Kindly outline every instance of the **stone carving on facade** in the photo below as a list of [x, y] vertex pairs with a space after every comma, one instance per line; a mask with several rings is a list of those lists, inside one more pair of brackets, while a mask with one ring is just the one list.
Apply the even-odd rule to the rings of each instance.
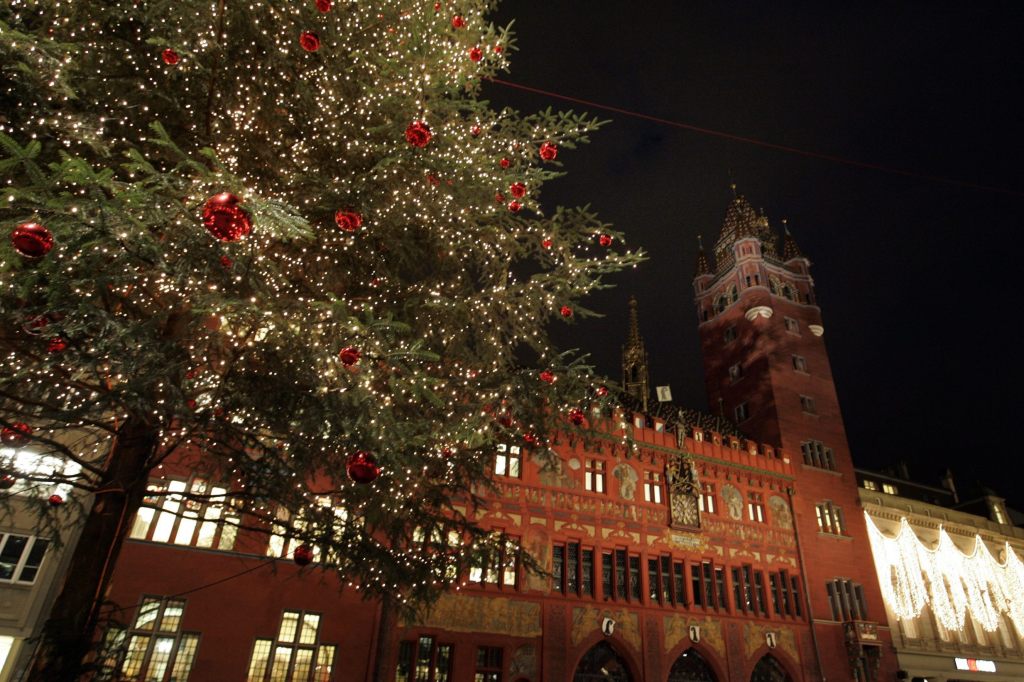
[[619, 482], [619, 490], [620, 496], [624, 499], [632, 501], [634, 500], [638, 479], [638, 475], [633, 467], [625, 462], [620, 462], [611, 472]]
[[698, 501], [700, 492], [700, 487], [697, 471], [689, 459], [679, 456], [674, 456], [669, 458], [666, 470], [666, 479], [670, 509], [670, 526], [674, 528], [699, 528], [701, 524]]
[[535, 452], [531, 455], [533, 462], [538, 466], [540, 483], [545, 486], [567, 488], [578, 488], [578, 483], [564, 471], [563, 460], [556, 452], [550, 450], [546, 453]]
[[775, 525], [782, 529], [788, 530], [792, 528], [792, 516], [787, 501], [782, 497], [778, 495], [771, 495], [768, 500], [768, 505], [771, 512], [771, 517]]
[[595, 632], [601, 632], [601, 625], [604, 618], [611, 618], [616, 622], [614, 633], [632, 646], [637, 653], [641, 653], [641, 641], [638, 614], [623, 610], [617, 610], [578, 607], [573, 608], [571, 638], [572, 643], [575, 647]]
[[513, 654], [509, 670], [510, 675], [514, 678], [521, 678], [529, 680], [535, 679], [537, 674], [537, 656], [536, 647], [532, 645], [524, 645], [517, 648]]
[[542, 636], [541, 617], [541, 608], [539, 603], [508, 599], [446, 594], [441, 596], [427, 616], [418, 622], [407, 622], [406, 626], [415, 626], [434, 627], [459, 632], [486, 633], [525, 638]]
[[730, 484], [725, 484], [722, 489], [722, 497], [728, 512], [729, 517], [734, 520], [742, 520], [743, 502], [742, 496], [738, 488]]
[[666, 653], [670, 652], [682, 642], [690, 640], [690, 626], [695, 625], [700, 627], [700, 643], [712, 649], [721, 657], [725, 657], [725, 645], [720, 622], [709, 619], [702, 620], [694, 618], [688, 618], [678, 615], [664, 616], [664, 649]]

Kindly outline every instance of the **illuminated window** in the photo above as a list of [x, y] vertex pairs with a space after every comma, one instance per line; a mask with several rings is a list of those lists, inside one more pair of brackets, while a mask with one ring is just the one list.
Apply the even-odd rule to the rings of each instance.
[[749, 410], [747, 402], [743, 402], [736, 406], [734, 410], [735, 418], [737, 422], [742, 422], [749, 418]]
[[660, 504], [662, 501], [661, 475], [659, 472], [650, 471], [646, 471], [645, 476], [644, 489], [645, 501]]
[[0, 533], [0, 581], [26, 584], [30, 584], [35, 581], [49, 543], [49, 540], [23, 535]]
[[799, 398], [802, 411], [811, 414], [817, 414], [816, 410], [816, 406], [814, 398], [804, 395], [800, 395]]
[[[272, 534], [268, 541], [267, 556], [288, 558], [292, 556], [296, 548], [303, 544], [312, 544], [314, 561], [321, 561], [321, 547], [316, 542], [309, 542], [308, 538], [323, 535], [332, 536], [348, 522], [348, 513], [344, 508], [335, 505], [329, 496], [320, 495], [315, 498], [315, 507], [311, 509], [303, 509], [297, 516], [284, 507], [278, 507], [275, 512], [275, 519], [271, 525]], [[336, 557], [328, 556], [327, 563], [338, 563]]]
[[593, 548], [582, 547], [578, 542], [553, 545], [553, 590], [560, 593], [591, 597], [595, 596], [594, 578], [595, 564], [595, 552]]
[[145, 597], [131, 629], [109, 629], [104, 640], [103, 667], [108, 671], [119, 670], [125, 679], [142, 680], [149, 682], [184, 682], [188, 680], [199, 643], [200, 634], [180, 631], [186, 601], [160, 597]]
[[712, 514], [716, 513], [716, 505], [715, 484], [707, 482], [701, 482], [701, 494], [699, 500], [700, 511], [704, 513]]
[[503, 665], [503, 649], [499, 647], [482, 646], [477, 648], [476, 667], [474, 682], [501, 682]]
[[503, 588], [516, 588], [518, 580], [520, 553], [520, 538], [507, 538], [494, 560], [489, 566], [477, 566], [470, 569], [468, 581], [481, 585], [494, 585]]
[[513, 478], [521, 478], [522, 455], [520, 446], [508, 446], [505, 444], [498, 444], [495, 463], [495, 475]]
[[819, 530], [824, 533], [839, 535], [845, 534], [845, 524], [841, 508], [835, 506], [831, 501], [826, 501], [816, 505], [816, 513]]
[[831, 448], [827, 447], [819, 441], [813, 440], [809, 440], [801, 443], [801, 448], [803, 456], [804, 464], [828, 470], [835, 470], [835, 461], [833, 452]]
[[605, 492], [605, 462], [601, 460], [589, 458], [585, 460], [585, 490], [601, 493]]
[[240, 520], [236, 511], [227, 505], [227, 487], [210, 486], [205, 479], [195, 478], [190, 481], [176, 480], [151, 481], [147, 488], [147, 495], [137, 513], [130, 532], [130, 538], [225, 550], [233, 549]]
[[331, 679], [338, 646], [319, 642], [319, 632], [322, 618], [320, 614], [301, 611], [284, 611], [276, 638], [256, 639], [248, 671], [247, 682], [326, 682]]
[[396, 682], [450, 682], [452, 674], [453, 644], [438, 643], [433, 636], [421, 636], [415, 641], [407, 640], [400, 643], [396, 676]]
[[765, 523], [766, 519], [763, 497], [760, 493], [750, 492], [748, 495], [748, 516], [749, 520], [760, 523]]
[[863, 590], [861, 585], [850, 580], [837, 578], [826, 583], [827, 594], [832, 610], [833, 619], [838, 621], [861, 620], [867, 620], [867, 610]]
[[786, 570], [768, 573], [768, 587], [775, 615], [801, 617], [801, 608], [799, 598], [799, 579], [795, 576], [789, 576]]
[[74, 479], [81, 473], [81, 467], [78, 463], [53, 455], [43, 455], [26, 448], [13, 448], [0, 445], [0, 470], [14, 477], [13, 485], [4, 491], [4, 496], [17, 495], [29, 495], [45, 499], [54, 494], [67, 499], [73, 488], [69, 483], [62, 483], [55, 485], [46, 481], [31, 480], [35, 478], [48, 479]]
[[875, 481], [866, 479], [863, 482], [863, 486], [866, 490], [875, 491], [879, 491], [878, 485]]
[[894, 495], [898, 494], [898, 490], [896, 486], [892, 484], [888, 483], [882, 483], [882, 492], [889, 494]]

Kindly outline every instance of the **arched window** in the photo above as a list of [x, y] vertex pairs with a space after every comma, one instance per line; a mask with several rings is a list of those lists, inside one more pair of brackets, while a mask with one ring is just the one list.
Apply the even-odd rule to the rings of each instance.
[[792, 682], [792, 679], [778, 661], [770, 655], [764, 655], [755, 667], [751, 676], [751, 682]]
[[693, 649], [686, 649], [676, 660], [673, 665], [668, 678], [668, 682], [717, 682], [717, 678], [712, 669], [701, 655]]
[[577, 667], [573, 678], [573, 682], [633, 682], [627, 663], [608, 643], [602, 641], [590, 649], [583, 657]]

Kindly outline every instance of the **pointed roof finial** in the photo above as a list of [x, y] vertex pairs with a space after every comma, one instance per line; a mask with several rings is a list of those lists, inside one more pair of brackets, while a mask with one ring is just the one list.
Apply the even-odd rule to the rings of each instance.
[[710, 267], [705, 253], [702, 239], [702, 235], [697, 235], [698, 245], [698, 252], [697, 257], [695, 277], [698, 277], [710, 274]]
[[631, 295], [629, 303], [630, 309], [630, 325], [628, 335], [627, 345], [633, 346], [637, 346], [641, 344], [639, 332], [638, 315], [638, 303], [635, 295]]
[[783, 219], [784, 233], [783, 261], [787, 262], [791, 260], [805, 257], [797, 244], [788, 227], [788, 221]]
[[733, 196], [734, 199], [738, 198], [737, 190], [737, 186], [735, 182], [731, 182], [730, 184], [730, 188], [732, 192]]

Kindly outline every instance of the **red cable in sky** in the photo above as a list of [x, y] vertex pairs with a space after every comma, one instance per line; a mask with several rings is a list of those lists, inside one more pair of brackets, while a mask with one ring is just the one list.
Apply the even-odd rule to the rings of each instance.
[[998, 187], [988, 186], [950, 178], [919, 173], [902, 169], [807, 150], [684, 123], [569, 96], [496, 78], [488, 78], [493, 82], [504, 86], [574, 103], [597, 109], [608, 111], [702, 134], [798, 155], [856, 167], [968, 188], [1005, 194], [1013, 196], [1024, 197], [1024, 192]]

